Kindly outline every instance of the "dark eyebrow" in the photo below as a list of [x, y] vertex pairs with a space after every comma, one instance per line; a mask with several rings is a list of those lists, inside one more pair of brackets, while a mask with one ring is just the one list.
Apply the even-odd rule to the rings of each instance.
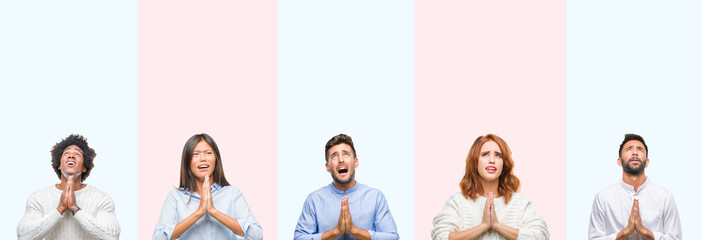
[[[76, 147], [75, 150], [79, 151], [82, 155], [83, 151], [79, 148]], [[64, 148], [64, 152], [67, 152], [65, 151], [69, 150], [68, 146], [65, 150]]]

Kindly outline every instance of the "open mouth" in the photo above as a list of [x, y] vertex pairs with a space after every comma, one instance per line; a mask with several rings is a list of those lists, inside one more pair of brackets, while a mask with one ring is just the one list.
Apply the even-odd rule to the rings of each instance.
[[340, 174], [343, 174], [348, 173], [348, 168], [344, 166], [345, 167], [341, 167], [338, 169], [338, 173]]
[[76, 165], [75, 162], [71, 161], [67, 161], [69, 162], [66, 162], [66, 166], [70, 167], [74, 167]]
[[497, 169], [495, 169], [497, 168], [493, 166], [489, 166], [485, 168], [488, 173], [495, 173]]
[[207, 170], [210, 166], [206, 164], [201, 164], [203, 165], [199, 165], [198, 168], [200, 170]]

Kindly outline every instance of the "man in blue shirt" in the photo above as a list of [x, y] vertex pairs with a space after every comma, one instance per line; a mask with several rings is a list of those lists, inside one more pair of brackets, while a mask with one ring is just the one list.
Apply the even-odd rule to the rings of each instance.
[[358, 166], [358, 158], [351, 137], [344, 134], [339, 134], [328, 141], [325, 147], [326, 169], [331, 175], [334, 182], [309, 194], [305, 202], [295, 230], [294, 239], [301, 240], [361, 239], [365, 240], [374, 239], [399, 239], [396, 225], [383, 194], [378, 190], [359, 183], [355, 179], [355, 170]]

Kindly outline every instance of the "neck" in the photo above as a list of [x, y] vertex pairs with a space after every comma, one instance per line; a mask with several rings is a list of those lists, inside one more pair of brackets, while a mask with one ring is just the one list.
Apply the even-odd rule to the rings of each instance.
[[498, 190], [499, 182], [499, 180], [491, 181], [490, 182], [484, 181], [481, 180], [481, 184], [483, 188], [483, 196], [486, 197], [487, 197], [489, 192], [491, 192], [494, 194], [495, 198], [500, 197]]
[[[195, 179], [195, 189], [192, 189], [200, 195], [202, 195], [202, 189], [204, 181], [204, 178], [203, 180], [199, 179]], [[209, 188], [211, 185], [212, 187], [213, 181], [211, 177], [209, 183], [210, 183], [207, 187]]]
[[[81, 182], [81, 178], [80, 176], [76, 178], [74, 178], [73, 183], [73, 189], [75, 190], [79, 190], [81, 189], [83, 185]], [[64, 176], [62, 174], [61, 179], [61, 183], [56, 186], [60, 189], [64, 189], [67, 183], [68, 183], [68, 179]]]
[[635, 192], [638, 192], [638, 188], [646, 181], [646, 177], [644, 172], [638, 175], [632, 175], [625, 172], [623, 174], [623, 181], [627, 184], [632, 185], [634, 188]]
[[350, 183], [346, 184], [342, 184], [335, 182], [333, 184], [335, 188], [340, 190], [345, 191], [355, 186], [357, 181], [353, 180]]

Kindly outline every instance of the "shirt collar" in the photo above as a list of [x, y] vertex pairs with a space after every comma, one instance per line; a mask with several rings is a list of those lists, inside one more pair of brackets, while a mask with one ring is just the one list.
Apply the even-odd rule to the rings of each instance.
[[[210, 186], [211, 193], [212, 191], [213, 193], [221, 189], [223, 187], [220, 184], [216, 183], [215, 183]], [[189, 196], [196, 197], [194, 198], [200, 199], [198, 194], [196, 193], [191, 193], [190, 191], [186, 190], [184, 190], [184, 195]]]
[[[628, 193], [632, 194], [636, 194], [638, 192], [634, 191], [634, 186], [627, 184], [626, 181], [625, 183], [621, 177], [619, 180], [620, 184]], [[646, 180], [645, 181], [642, 185], [638, 187], [638, 191], [639, 193], [643, 190], [645, 189], [649, 182], [648, 180], [648, 176], [646, 176]]]
[[352, 187], [344, 191], [344, 190], [337, 189], [334, 185], [333, 181], [330, 185], [329, 185], [333, 192], [339, 195], [343, 195], [350, 194], [356, 191], [359, 187], [360, 183], [359, 183], [356, 181], [355, 185]]

